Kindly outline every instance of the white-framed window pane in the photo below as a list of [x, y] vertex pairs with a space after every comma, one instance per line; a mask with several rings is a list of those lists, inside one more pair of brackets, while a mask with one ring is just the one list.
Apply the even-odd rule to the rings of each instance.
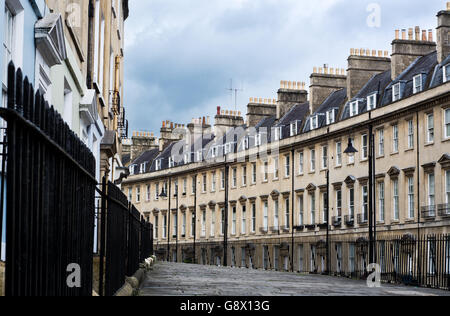
[[342, 164], [342, 144], [341, 142], [337, 142], [336, 145], [336, 164], [337, 166], [341, 166]]
[[385, 218], [385, 189], [384, 182], [380, 182], [378, 185], [378, 195], [379, 203], [378, 201], [379, 211], [379, 220], [382, 222], [384, 222]]
[[302, 152], [300, 153], [299, 154], [299, 174], [303, 174], [304, 172], [304, 153]]
[[393, 180], [393, 218], [394, 220], [398, 220], [399, 218], [399, 183], [397, 179], [395, 180]]
[[434, 140], [434, 116], [435, 115], [431, 114], [427, 116], [427, 141], [428, 143], [432, 143]]
[[384, 150], [384, 130], [382, 129], [378, 131], [379, 141], [379, 156], [384, 156], [385, 151]]
[[415, 206], [414, 201], [414, 178], [412, 177], [408, 177], [408, 216], [410, 219], [414, 218], [414, 210]]
[[398, 125], [394, 125], [393, 128], [393, 151], [394, 153], [398, 152], [399, 148], [399, 136]]
[[445, 127], [444, 125], [445, 132], [445, 136], [446, 138], [450, 138], [450, 109], [446, 109], [445, 112]]
[[414, 127], [413, 122], [414, 121], [410, 120], [408, 122], [408, 148], [410, 149], [414, 147]]

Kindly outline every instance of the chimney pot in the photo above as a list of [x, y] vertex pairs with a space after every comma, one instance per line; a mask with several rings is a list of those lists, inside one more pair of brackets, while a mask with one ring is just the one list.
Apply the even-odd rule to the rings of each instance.
[[446, 8], [447, 6], [447, 11], [450, 11], [450, 2], [447, 2]]
[[408, 31], [408, 40], [413, 40], [413, 28], [409, 28]]
[[420, 41], [420, 28], [421, 27], [417, 26], [415, 28], [415, 39], [416, 41]]
[[426, 30], [422, 30], [422, 41], [427, 41], [427, 37]]
[[[221, 107], [219, 105], [217, 108], [217, 115], [220, 115], [221, 111]], [[252, 102], [252, 98], [250, 98], [250, 102]]]
[[428, 40], [429, 42], [433, 42], [433, 32], [430, 28], [428, 31]]
[[355, 52], [354, 48], [351, 48], [350, 51], [350, 55], [353, 56]]
[[402, 40], [406, 40], [406, 29], [402, 29]]
[[273, 104], [276, 104], [277, 103], [276, 99], [273, 99]]
[[317, 67], [314, 67], [313, 69], [313, 73], [317, 73], [318, 71], [317, 72]]
[[395, 39], [398, 40], [400, 39], [399, 31], [400, 32], [397, 28], [397, 30], [395, 30]]

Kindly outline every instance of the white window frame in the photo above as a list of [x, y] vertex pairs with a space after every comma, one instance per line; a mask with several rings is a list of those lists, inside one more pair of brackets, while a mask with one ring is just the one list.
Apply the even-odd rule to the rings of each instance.
[[449, 139], [450, 137], [450, 108], [446, 108], [448, 109], [445, 109], [443, 114], [444, 118], [444, 131], [445, 139]]
[[450, 204], [450, 170], [446, 170], [445, 173], [445, 189], [445, 196], [446, 204]]
[[313, 130], [317, 129], [318, 127], [318, 115], [313, 115], [315, 116], [311, 116], [310, 121], [310, 129]]
[[155, 186], [155, 190], [156, 188], [155, 193], [155, 201], [158, 201], [159, 199], [159, 183], [156, 183]]
[[256, 215], [257, 217], [256, 208], [256, 204], [254, 203], [251, 204], [252, 212], [252, 219], [251, 228], [251, 232], [254, 233], [256, 232], [256, 219], [257, 221]]
[[304, 197], [305, 196], [301, 195], [298, 197], [299, 209], [299, 216], [298, 223], [300, 226], [304, 225]]
[[257, 180], [257, 167], [256, 163], [252, 163], [252, 184], [256, 184]]
[[151, 185], [147, 185], [146, 188], [147, 189], [146, 196], [146, 200], [147, 202], [151, 200]]
[[410, 121], [409, 119], [407, 123], [408, 127], [408, 149], [413, 149], [414, 147], [414, 123], [412, 119]]
[[204, 210], [202, 211], [201, 226], [201, 237], [206, 237], [206, 210]]
[[367, 160], [368, 158], [368, 149], [369, 151], [368, 145], [369, 141], [368, 138], [368, 134], [363, 134], [361, 137], [361, 148], [362, 146], [361, 155], [361, 159], [363, 160]]
[[304, 153], [302, 150], [299, 154], [299, 175], [303, 175], [304, 173]]
[[311, 149], [310, 152], [311, 163], [310, 164], [310, 170], [311, 172], [315, 172], [316, 170], [316, 156], [315, 158], [316, 154], [315, 149]]
[[355, 191], [354, 187], [350, 188], [349, 189], [349, 214], [352, 219], [356, 218], [355, 217]]
[[395, 102], [401, 99], [401, 83], [396, 83], [392, 88], [392, 102]]
[[350, 117], [353, 117], [359, 114], [359, 101], [352, 101], [354, 102], [350, 102], [349, 107], [349, 111]]
[[284, 156], [285, 166], [285, 178], [290, 177], [290, 166], [291, 164], [290, 159], [290, 155], [288, 154]]
[[237, 209], [235, 205], [232, 209], [232, 230], [231, 234], [234, 235], [236, 235], [237, 229]]
[[379, 216], [379, 220], [380, 222], [384, 222], [385, 220], [385, 183], [383, 182], [379, 182], [378, 185], [378, 200]]
[[367, 97], [367, 111], [370, 111], [376, 109], [377, 101], [377, 93], [373, 93]]
[[264, 201], [263, 212], [263, 229], [266, 231], [268, 231], [268, 218], [269, 220], [268, 213], [268, 201]]
[[408, 202], [407, 200], [408, 206], [408, 219], [412, 219], [414, 218], [415, 208], [415, 203], [414, 184], [414, 177], [410, 176], [408, 177], [407, 177], [408, 197]]
[[385, 155], [385, 144], [384, 129], [380, 129], [378, 132], [378, 151], [379, 157], [381, 157]]
[[436, 181], [435, 174], [433, 173], [429, 173], [427, 177], [428, 182], [427, 197], [427, 201], [429, 206], [435, 206], [436, 204], [436, 189], [435, 184], [436, 186]]
[[424, 75], [420, 74], [413, 77], [413, 94], [419, 93], [423, 91], [423, 76]]
[[267, 182], [268, 181], [268, 177], [269, 165], [268, 161], [265, 161], [263, 162], [264, 166], [264, 173], [263, 182]]
[[242, 186], [247, 186], [247, 168], [246, 166], [242, 166], [242, 178], [241, 176], [242, 180], [241, 178], [242, 182]]
[[394, 221], [398, 221], [400, 216], [400, 207], [399, 202], [400, 204], [399, 184], [399, 180], [397, 179], [393, 179], [392, 182], [392, 187], [393, 205], [393, 209], [392, 218]]
[[211, 192], [215, 192], [216, 190], [216, 172], [212, 172], [211, 181]]
[[202, 193], [206, 193], [207, 191], [207, 174], [202, 174]]
[[393, 149], [392, 147], [393, 153], [398, 153], [399, 151], [399, 129], [398, 124], [396, 124], [392, 126], [393, 136]]
[[336, 120], [336, 110], [334, 109], [332, 109], [326, 112], [326, 124], [329, 125], [334, 124]]
[[225, 188], [225, 173], [222, 169], [221, 171], [221, 190], [224, 190]]
[[278, 157], [274, 157], [273, 162], [273, 168], [274, 176], [274, 180], [278, 180], [279, 178], [279, 157], [277, 156]]
[[326, 145], [324, 146], [322, 146], [322, 160], [321, 165], [322, 163], [322, 169], [324, 170], [328, 168], [328, 146]]
[[213, 237], [215, 236], [215, 231], [216, 215], [215, 210], [211, 210], [211, 221], [210, 232], [210, 236]]
[[311, 225], [315, 225], [316, 221], [316, 199], [315, 192], [313, 192], [309, 194], [310, 196], [310, 217], [311, 215], [310, 221]]
[[285, 225], [283, 225], [287, 228], [290, 228], [290, 202], [289, 198], [286, 198], [285, 201]]
[[282, 134], [282, 126], [275, 127], [275, 131], [274, 129], [275, 135], [275, 141], [277, 141], [281, 140], [283, 135]]
[[448, 64], [443, 67], [443, 81], [444, 83], [448, 81], [450, 81], [450, 64]]
[[427, 131], [427, 143], [429, 144], [434, 143], [435, 131], [434, 117], [434, 113], [430, 113], [426, 115]]
[[338, 167], [342, 166], [342, 142], [338, 141], [337, 143], [336, 141], [336, 166]]
[[155, 169], [156, 171], [160, 171], [162, 167], [162, 161], [161, 159], [157, 159], [155, 162]]
[[292, 137], [298, 134], [298, 121], [294, 121], [296, 122], [291, 122], [290, 125], [290, 136]]
[[279, 222], [279, 202], [280, 201], [276, 200], [274, 202], [274, 227], [280, 227]]
[[237, 168], [232, 168], [232, 188], [236, 188], [237, 186]]

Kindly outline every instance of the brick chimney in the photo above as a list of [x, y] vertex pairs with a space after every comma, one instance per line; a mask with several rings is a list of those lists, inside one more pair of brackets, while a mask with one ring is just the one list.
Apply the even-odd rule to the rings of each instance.
[[350, 51], [350, 55], [348, 59], [347, 82], [347, 97], [349, 101], [356, 95], [373, 76], [391, 69], [391, 61], [388, 56], [388, 52], [364, 49], [356, 49], [352, 48]]
[[391, 62], [392, 76], [392, 80], [396, 79], [408, 67], [419, 57], [424, 56], [435, 51], [436, 51], [436, 44], [433, 40], [432, 32], [430, 29], [427, 36], [427, 30], [422, 30], [422, 37], [420, 37], [420, 28], [416, 27], [413, 31], [412, 27], [408, 31], [408, 39], [406, 29], [402, 29], [400, 39], [400, 31], [396, 30], [395, 34], [395, 39], [392, 43], [392, 58]]
[[440, 11], [437, 15], [438, 19], [437, 34], [437, 41], [438, 61], [439, 63], [443, 62], [448, 55], [450, 55], [450, 2], [447, 2], [447, 9]]
[[244, 125], [245, 123], [243, 117], [241, 116], [241, 112], [235, 111], [226, 110], [222, 110], [221, 107], [217, 107], [217, 113], [215, 117], [215, 135], [218, 136], [224, 135], [226, 133], [232, 128]]
[[314, 113], [318, 108], [326, 99], [330, 94], [341, 89], [346, 88], [347, 84], [347, 77], [344, 69], [339, 69], [329, 68], [326, 64], [324, 68], [320, 67], [319, 68], [315, 67], [313, 72], [310, 77], [310, 113]]
[[131, 147], [130, 152], [131, 156], [131, 161], [132, 161], [137, 158], [144, 152], [150, 150], [159, 148], [159, 145], [157, 144], [157, 140], [153, 133], [145, 132], [134, 132], [131, 141]]
[[247, 121], [248, 127], [255, 127], [262, 119], [277, 115], [277, 101], [274, 99], [250, 98], [247, 108]]
[[281, 81], [280, 89], [278, 91], [277, 115], [277, 119], [282, 118], [294, 105], [307, 102], [308, 93], [305, 89], [305, 83], [303, 82]]

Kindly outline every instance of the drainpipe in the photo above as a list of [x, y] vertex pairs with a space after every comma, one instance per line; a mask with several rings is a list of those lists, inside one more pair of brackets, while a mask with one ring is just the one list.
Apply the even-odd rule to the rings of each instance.
[[420, 282], [421, 278], [421, 259], [420, 261], [421, 253], [420, 230], [421, 213], [420, 210], [420, 154], [420, 147], [419, 124], [419, 111], [416, 111], [416, 120], [417, 148], [416, 152], [417, 152], [416, 160], [417, 178], [417, 206], [418, 212], [417, 235], [417, 242], [418, 246], [417, 257], [417, 274], [419, 282]]
[[167, 245], [167, 262], [170, 262], [170, 242], [171, 228], [170, 224], [171, 220], [171, 179], [170, 176], [168, 180], [169, 182], [169, 190], [167, 198], [168, 198], [168, 223], [167, 230], [168, 234]]
[[94, 0], [90, 0], [89, 2], [88, 13], [89, 17], [88, 22], [88, 39], [87, 62], [87, 74], [86, 81], [88, 89], [92, 89], [93, 79], [92, 80], [93, 64], [93, 56], [92, 51], [93, 53], [94, 27], [94, 21], [95, 11]]

